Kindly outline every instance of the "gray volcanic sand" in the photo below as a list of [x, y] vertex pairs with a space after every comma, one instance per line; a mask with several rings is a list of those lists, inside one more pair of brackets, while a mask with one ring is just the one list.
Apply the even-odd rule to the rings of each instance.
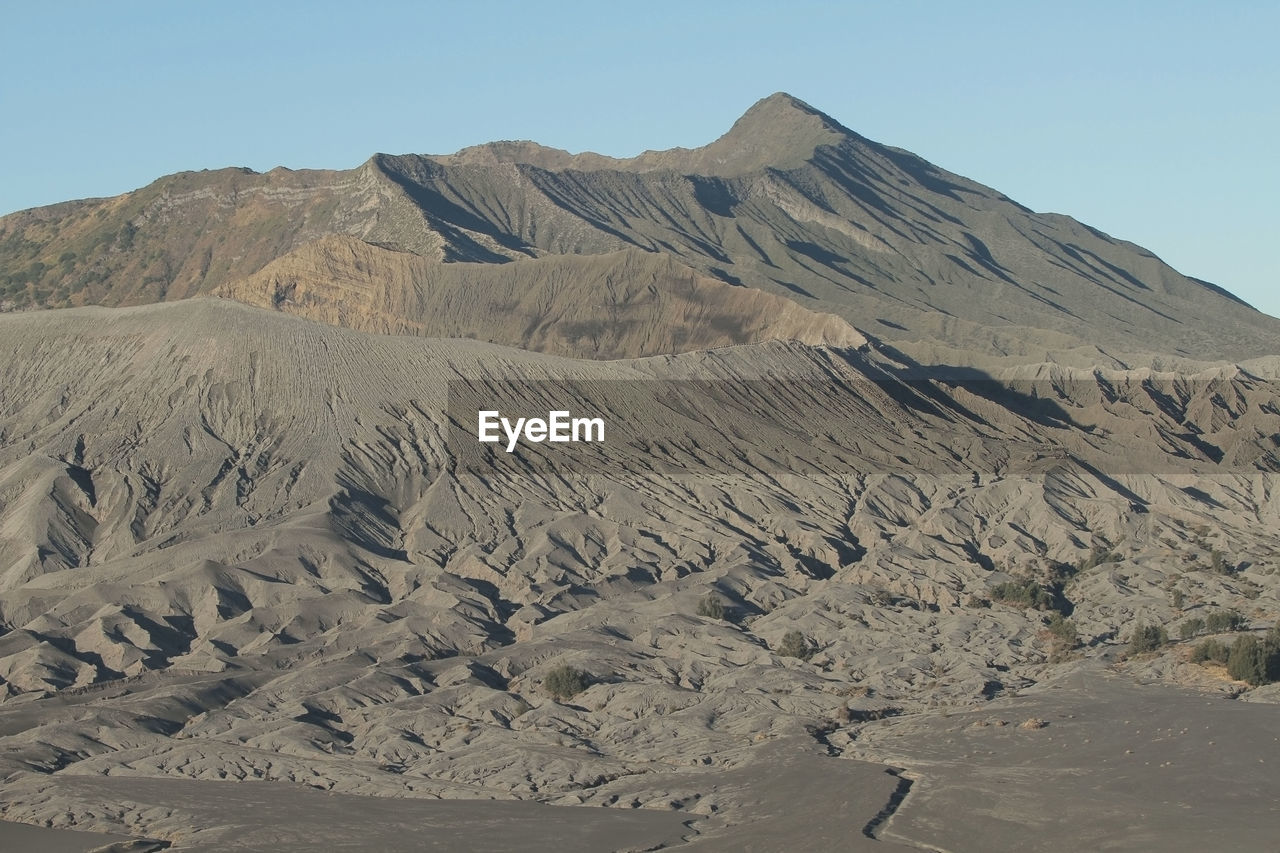
[[[846, 753], [901, 762], [916, 784], [879, 836], [951, 853], [992, 850], [1273, 851], [1280, 848], [1280, 717], [1274, 706], [1233, 700], [1165, 686], [1136, 685], [1116, 676], [1083, 670], [1047, 686], [967, 712], [886, 720], [868, 725]], [[1023, 724], [1032, 719], [1048, 723], [1043, 728], [1026, 728]]]
[[118, 851], [146, 851], [163, 849], [162, 845], [133, 840], [123, 836], [40, 827], [0, 820], [0, 850], [15, 853], [19, 851], [39, 851], [43, 853], [102, 853]]
[[[1080, 663], [1055, 658], [1045, 612], [991, 601], [996, 584], [1043, 577], [1058, 563], [1083, 567], [1062, 586], [1082, 647], [1070, 655], [1114, 657], [1139, 621], [1175, 629], [1181, 620], [1233, 607], [1254, 631], [1267, 630], [1280, 617], [1280, 486], [1273, 472], [1255, 470], [1280, 432], [1280, 390], [1272, 379], [1206, 377], [1175, 387], [1176, 406], [1149, 381], [1149, 372], [1108, 379], [1060, 379], [1071, 419], [1094, 430], [1024, 416], [966, 390], [892, 382], [860, 353], [772, 342], [668, 358], [592, 363], [522, 352], [476, 341], [415, 340], [336, 329], [220, 300], [0, 317], [0, 348], [11, 367], [0, 390], [0, 798], [5, 819], [223, 848], [260, 842], [262, 809], [230, 806], [199, 810], [223, 780], [244, 779], [244, 791], [218, 796], [294, 798], [292, 782], [370, 805], [324, 813], [344, 822], [336, 835], [380, 850], [379, 839], [407, 837], [380, 816], [430, 808], [446, 825], [435, 832], [452, 849], [477, 849], [477, 826], [499, 819], [510, 800], [537, 801], [500, 841], [564, 849], [559, 825], [624, 815], [662, 818], [655, 833], [634, 835], [636, 846], [688, 839], [703, 849], [872, 849], [887, 839], [956, 849], [1019, 849], [1051, 833], [1057, 849], [1090, 849], [1115, 837], [1144, 850], [1155, 832], [1203, 846], [1213, 829], [1229, 829], [1213, 846], [1247, 846], [1278, 821], [1261, 803], [1246, 826], [1233, 819], [1263, 789], [1246, 748], [1223, 754], [1222, 791], [1201, 808], [1192, 784], [1144, 790], [1159, 774], [1097, 747], [1125, 719], [1143, 719], [1141, 703], [1188, 695], [1133, 687], [1107, 712], [1080, 698], [1057, 720], [1052, 692], [971, 713], [973, 705], [1039, 683], [1051, 683]], [[621, 420], [653, 399], [653, 382], [732, 378], [675, 397], [684, 426], [659, 436], [668, 468], [701, 471], [696, 477], [654, 471], [654, 452], [621, 446], [609, 476], [553, 456], [522, 471], [470, 465], [451, 449], [446, 380], [482, 393], [496, 376], [563, 380], [564, 409], [595, 412], [587, 391], [624, 380], [628, 391], [607, 401]], [[1132, 675], [1201, 681], [1219, 693], [1244, 687], [1187, 662], [1188, 642], [1134, 662]], [[550, 698], [545, 679], [557, 664], [586, 669], [592, 683], [569, 702]], [[272, 850], [311, 849], [327, 820], [279, 827]], [[1040, 731], [963, 725], [998, 714], [1051, 719]], [[1196, 712], [1269, 719], [1265, 708], [1187, 700]], [[919, 781], [896, 818], [878, 821], [904, 793], [883, 765], [902, 767]], [[796, 440], [791, 425], [822, 412], [821, 443]], [[814, 653], [806, 661], [780, 654], [783, 637], [802, 632]], [[904, 713], [885, 727], [836, 723], [897, 708]], [[1070, 723], [1095, 746], [1057, 756]], [[699, 611], [707, 595], [723, 601], [726, 619]], [[609, 828], [610, 850], [631, 841], [630, 830]], [[983, 475], [979, 461], [1007, 460], [1003, 475]], [[1156, 773], [1111, 779], [1087, 768]], [[1219, 756], [1197, 740], [1201, 764]]]
[[[899, 780], [877, 764], [825, 757], [811, 740], [789, 738], [760, 745], [745, 766], [729, 770], [647, 775], [646, 788], [669, 793], [672, 811], [632, 808], [651, 791], [638, 791], [633, 802], [620, 801], [615, 808], [551, 806], [533, 802], [372, 797], [331, 793], [288, 783], [256, 782], [242, 783], [126, 777], [59, 776], [55, 784], [58, 796], [81, 804], [98, 813], [126, 812], [143, 814], [184, 829], [173, 835], [175, 850], [303, 851], [317, 849], [317, 827], [323, 826], [323, 849], [379, 850], [568, 851], [639, 850], [673, 847], [682, 849], [759, 851], [802, 850], [896, 851], [913, 848], [873, 840], [865, 831], [898, 790]], [[739, 815], [732, 823], [716, 816], [726, 803], [735, 806]], [[88, 850], [113, 839], [94, 835], [100, 842], [67, 850]], [[5, 849], [51, 849], [33, 840], [32, 845]], [[685, 810], [697, 803], [704, 817]]]
[[657, 811], [558, 807], [528, 802], [502, 801], [397, 799], [331, 793], [283, 783], [244, 783], [109, 777], [84, 777], [61, 780], [59, 786], [65, 796], [126, 804], [133, 808], [169, 810], [198, 829], [187, 839], [179, 839], [173, 848], [188, 851], [286, 851], [337, 850], [401, 851], [441, 850], [508, 851], [571, 851], [642, 850], [678, 843], [688, 832], [684, 824], [688, 816]]
[[[855, 760], [822, 757], [813, 743], [784, 738], [760, 747], [747, 767], [708, 775], [699, 804], [707, 806], [718, 800], [733, 800], [745, 821], [720, 829], [713, 819], [693, 825], [703, 835], [678, 849], [702, 851], [826, 851], [904, 851], [916, 848], [876, 840], [866, 833], [881, 811], [888, 808], [900, 782], [881, 765]], [[672, 782], [688, 785], [688, 775], [681, 779], [673, 775]]]

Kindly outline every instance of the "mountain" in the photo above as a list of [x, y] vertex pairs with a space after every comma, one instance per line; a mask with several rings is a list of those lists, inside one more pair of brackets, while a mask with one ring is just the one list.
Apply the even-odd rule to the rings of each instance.
[[[776, 94], [754, 105], [723, 137], [702, 148], [649, 152], [627, 160], [558, 151], [527, 142], [491, 143], [446, 156], [376, 155], [354, 171], [227, 170], [171, 175], [131, 194], [20, 212], [0, 219], [0, 267], [7, 307], [144, 304], [218, 292], [246, 292], [242, 281], [315, 241], [336, 234], [435, 262], [476, 264], [469, 274], [481, 291], [485, 275], [511, 276], [500, 268], [521, 260], [634, 251], [660, 255], [709, 279], [783, 296], [809, 310], [833, 315], [915, 363], [989, 367], [1049, 361], [1079, 366], [1170, 367], [1189, 362], [1241, 361], [1275, 354], [1280, 321], [1257, 312], [1220, 288], [1179, 274], [1149, 252], [1060, 215], [1034, 213], [1003, 195], [905, 152], [867, 140], [790, 95]], [[312, 265], [308, 287], [328, 288], [345, 273]], [[346, 312], [342, 321], [368, 329], [383, 321]], [[476, 337], [514, 342], [505, 332], [471, 329]]]
[[[1265, 849], [1280, 765], [1257, 758], [1274, 739], [1280, 687], [1241, 681], [1217, 659], [1269, 653], [1280, 614], [1280, 369], [1275, 321], [1140, 250], [864, 139], [788, 95], [766, 98], [712, 145], [618, 159], [501, 142], [439, 157], [378, 155], [353, 172], [183, 173], [119, 198], [66, 203], [0, 219], [0, 265], [12, 309], [0, 320], [0, 847], [204, 850], [418, 849], [573, 850]], [[482, 410], [600, 417], [603, 441], [479, 443]]]

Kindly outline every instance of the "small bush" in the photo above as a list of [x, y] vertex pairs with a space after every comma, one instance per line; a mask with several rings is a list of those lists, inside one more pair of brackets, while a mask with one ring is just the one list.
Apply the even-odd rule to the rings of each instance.
[[903, 714], [902, 709], [897, 707], [886, 707], [871, 709], [854, 709], [846, 706], [843, 710], [844, 714], [840, 715], [841, 719], [848, 717], [847, 722], [866, 722], [882, 720]]
[[1194, 646], [1190, 660], [1195, 663], [1205, 663], [1210, 662], [1224, 664], [1228, 661], [1230, 649], [1226, 644], [1214, 639], [1207, 639]]
[[1170, 594], [1170, 598], [1172, 607], [1177, 610], [1182, 610], [1185, 602], [1185, 593], [1180, 589], [1173, 589]]
[[1178, 632], [1181, 639], [1186, 640], [1195, 636], [1205, 629], [1205, 620], [1198, 617], [1193, 617], [1182, 622], [1179, 627]]
[[878, 607], [888, 607], [894, 604], [894, 596], [887, 589], [879, 588], [870, 593], [870, 601]]
[[1050, 618], [1048, 628], [1050, 633], [1058, 644], [1066, 649], [1073, 649], [1078, 644], [1078, 630], [1074, 623], [1055, 612]]
[[1121, 562], [1123, 558], [1119, 553], [1113, 552], [1108, 548], [1097, 546], [1092, 549], [1089, 556], [1078, 561], [1076, 565], [1076, 571], [1083, 572], [1092, 569], [1104, 563], [1113, 562]]
[[1221, 633], [1229, 631], [1237, 631], [1245, 628], [1246, 620], [1240, 613], [1232, 609], [1213, 611], [1205, 618], [1205, 627], [1211, 633]]
[[806, 660], [812, 655], [813, 651], [810, 647], [807, 638], [800, 632], [794, 629], [785, 634], [777, 650], [778, 655]]
[[1031, 579], [1022, 579], [999, 584], [992, 589], [992, 598], [996, 601], [1009, 605], [1040, 610], [1048, 610], [1055, 609], [1055, 596]]
[[1139, 624], [1135, 628], [1131, 637], [1129, 648], [1130, 654], [1138, 654], [1157, 650], [1168, 642], [1167, 632], [1162, 626]]
[[1255, 685], [1267, 683], [1266, 658], [1263, 646], [1254, 636], [1240, 636], [1232, 645], [1227, 661], [1227, 670], [1231, 678]]
[[549, 695], [559, 701], [565, 700], [586, 689], [590, 684], [590, 675], [584, 671], [565, 665], [555, 667], [544, 678], [543, 685]]
[[1233, 678], [1257, 686], [1280, 680], [1280, 633], [1273, 629], [1268, 635], [1261, 640], [1251, 635], [1240, 636], [1232, 646], [1227, 662], [1228, 674]]
[[725, 617], [725, 607], [722, 601], [714, 595], [709, 594], [698, 602], [697, 615], [701, 617], [717, 620], [723, 620]]

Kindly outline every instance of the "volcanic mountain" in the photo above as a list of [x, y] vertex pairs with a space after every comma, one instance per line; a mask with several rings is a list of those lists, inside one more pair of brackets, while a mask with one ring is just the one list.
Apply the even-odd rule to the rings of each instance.
[[[1265, 849], [1280, 765], [1258, 759], [1275, 740], [1277, 688], [1240, 678], [1238, 647], [1264, 657], [1280, 614], [1280, 322], [1074, 219], [1030, 212], [997, 192], [865, 139], [792, 97], [772, 95], [709, 146], [614, 159], [506, 141], [442, 156], [376, 156], [352, 172], [184, 172], [118, 198], [65, 203], [1, 218], [0, 444], [0, 847], [206, 850], [390, 849], [595, 850]], [[477, 412], [486, 410], [598, 414], [606, 440], [589, 446], [530, 442], [511, 450], [476, 441]]]
[[[1034, 213], [1000, 193], [902, 151], [870, 141], [788, 94], [775, 94], [754, 105], [723, 137], [702, 148], [652, 151], [627, 159], [563, 152], [528, 142], [493, 142], [445, 156], [377, 155], [352, 171], [225, 170], [175, 174], [127, 195], [24, 211], [0, 219], [1, 300], [8, 307], [142, 304], [216, 293], [362, 329], [464, 334], [517, 346], [579, 352], [590, 347], [550, 333], [423, 319], [434, 310], [430, 297], [387, 294], [397, 318], [352, 292], [349, 267], [324, 239], [344, 235], [387, 251], [357, 248], [364, 275], [403, 290], [465, 287], [469, 293], [533, 291], [557, 276], [551, 256], [595, 256], [601, 269], [566, 268], [558, 279], [605, 278], [622, 290], [650, 288], [655, 273], [637, 258], [622, 267], [606, 259], [627, 251], [688, 270], [679, 275], [772, 293], [820, 314], [833, 314], [919, 363], [988, 366], [1050, 361], [1081, 366], [1174, 366], [1190, 361], [1239, 361], [1274, 354], [1280, 324], [1215, 286], [1179, 274], [1147, 251], [1059, 215]], [[693, 334], [687, 341], [661, 341], [661, 347], [700, 348], [724, 339]], [[611, 342], [598, 355], [652, 354]], [[419, 256], [410, 274], [396, 253]], [[292, 287], [308, 293], [305, 306], [287, 296]]]

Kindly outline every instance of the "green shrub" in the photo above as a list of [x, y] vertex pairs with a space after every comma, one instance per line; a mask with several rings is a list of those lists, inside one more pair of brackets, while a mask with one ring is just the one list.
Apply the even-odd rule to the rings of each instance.
[[590, 684], [590, 675], [584, 671], [565, 665], [555, 667], [549, 671], [544, 679], [543, 684], [549, 695], [559, 701], [567, 699], [586, 689]]
[[1243, 615], [1232, 609], [1212, 611], [1205, 619], [1205, 628], [1212, 633], [1218, 633], [1241, 630], [1245, 627], [1246, 621]]
[[777, 650], [779, 655], [807, 660], [813, 652], [806, 637], [796, 629], [785, 634]]
[[1171, 604], [1174, 609], [1179, 610], [1183, 608], [1185, 601], [1185, 593], [1180, 589], [1175, 589], [1171, 591], [1170, 596]]
[[722, 601], [713, 594], [709, 594], [699, 601], [697, 611], [697, 615], [701, 617], [717, 620], [723, 620], [725, 617], [725, 607]]
[[1081, 572], [1090, 570], [1104, 563], [1113, 562], [1120, 562], [1123, 558], [1119, 553], [1113, 552], [1108, 548], [1099, 546], [1095, 546], [1088, 557], [1081, 559], [1076, 565], [1076, 569]]
[[1227, 659], [1227, 670], [1231, 678], [1249, 683], [1253, 685], [1258, 685], [1266, 682], [1266, 661], [1262, 645], [1254, 636], [1241, 636], [1233, 643]]
[[1227, 661], [1228, 674], [1233, 678], [1257, 686], [1280, 680], [1280, 635], [1274, 630], [1261, 640], [1251, 635], [1240, 636], [1232, 646]]
[[1135, 628], [1131, 637], [1129, 648], [1130, 654], [1137, 654], [1157, 650], [1168, 642], [1167, 634], [1163, 626], [1139, 624]]
[[1210, 662], [1225, 664], [1228, 660], [1230, 649], [1226, 644], [1214, 639], [1207, 639], [1194, 646], [1190, 660], [1195, 663], [1203, 663]]
[[1001, 583], [992, 589], [992, 599], [1009, 605], [1040, 610], [1050, 610], [1055, 609], [1056, 597], [1033, 580], [1026, 578]]
[[1074, 623], [1055, 612], [1050, 618], [1048, 628], [1050, 633], [1058, 644], [1066, 649], [1073, 649], [1078, 644], [1078, 630]]
[[1205, 620], [1198, 617], [1193, 617], [1182, 622], [1179, 627], [1178, 631], [1181, 639], [1186, 640], [1195, 636], [1205, 629]]

